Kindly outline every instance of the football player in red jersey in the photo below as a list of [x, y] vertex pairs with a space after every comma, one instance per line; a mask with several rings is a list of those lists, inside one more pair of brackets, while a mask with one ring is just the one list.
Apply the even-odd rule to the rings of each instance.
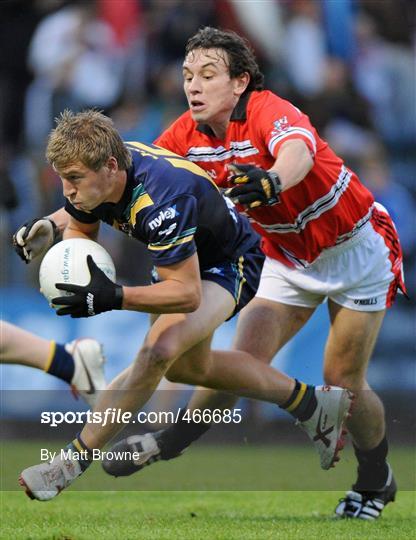
[[[366, 381], [367, 368], [386, 309], [392, 305], [398, 288], [404, 292], [401, 248], [395, 227], [386, 210], [375, 202], [372, 195], [357, 177], [319, 136], [307, 116], [291, 103], [263, 88], [263, 78], [249, 44], [235, 33], [205, 27], [188, 40], [183, 66], [184, 88], [189, 107], [157, 140], [156, 144], [181, 155], [205, 169], [220, 187], [229, 188], [227, 193], [261, 235], [266, 258], [257, 295], [240, 314], [234, 347], [249, 353], [265, 362], [270, 362], [276, 354], [307, 322], [319, 304], [327, 300], [330, 319], [330, 329], [324, 356], [324, 382], [352, 389], [356, 397], [353, 415], [348, 424], [358, 462], [358, 475], [352, 489], [335, 509], [338, 516], [371, 519], [379, 518], [385, 504], [395, 499], [396, 485], [387, 460], [387, 445], [383, 404]], [[174, 426], [156, 434], [161, 451], [161, 460], [171, 457], [165, 447], [173, 444], [177, 453], [190, 443], [182, 426]], [[209, 397], [195, 394], [189, 408], [231, 407], [235, 399], [212, 392]]]

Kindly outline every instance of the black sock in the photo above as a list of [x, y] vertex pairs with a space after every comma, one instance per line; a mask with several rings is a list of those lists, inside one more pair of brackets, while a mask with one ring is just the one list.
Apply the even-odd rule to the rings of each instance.
[[316, 409], [317, 405], [317, 400], [315, 394], [315, 387], [311, 385], [308, 385], [295, 379], [295, 387], [289, 399], [283, 404], [280, 407], [302, 422], [308, 420], [312, 415]]
[[64, 345], [57, 344], [52, 340], [50, 352], [49, 361], [45, 370], [46, 372], [59, 378], [70, 384], [73, 377], [75, 369], [75, 366], [73, 358], [71, 354], [67, 352]]
[[377, 447], [370, 450], [362, 450], [354, 445], [354, 451], [358, 461], [358, 475], [357, 480], [353, 487], [354, 490], [359, 491], [372, 491], [382, 489], [386, 482], [388, 475], [388, 466], [386, 460], [388, 449], [388, 445], [386, 437], [384, 437]]
[[198, 422], [192, 421], [192, 414], [188, 415], [186, 420], [183, 418], [188, 408], [182, 408], [178, 421], [178, 422], [163, 430], [158, 438], [158, 443], [161, 450], [161, 458], [166, 460], [177, 456], [194, 441], [200, 438], [211, 427], [211, 423]]

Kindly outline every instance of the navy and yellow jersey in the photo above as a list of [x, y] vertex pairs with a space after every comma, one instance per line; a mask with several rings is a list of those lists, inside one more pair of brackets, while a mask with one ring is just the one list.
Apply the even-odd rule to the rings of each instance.
[[231, 202], [223, 197], [207, 173], [196, 165], [177, 155], [161, 148], [136, 142], [125, 143], [133, 155], [133, 165], [127, 172], [127, 183], [121, 199], [118, 203], [103, 203], [89, 213], [78, 210], [66, 200], [65, 210], [77, 220], [84, 223], [93, 223], [101, 220], [126, 233], [146, 244], [155, 266], [164, 266], [174, 264], [187, 258], [197, 252], [201, 269], [208, 268], [225, 261], [233, 261], [259, 243], [259, 237], [252, 229], [247, 219], [238, 214]]

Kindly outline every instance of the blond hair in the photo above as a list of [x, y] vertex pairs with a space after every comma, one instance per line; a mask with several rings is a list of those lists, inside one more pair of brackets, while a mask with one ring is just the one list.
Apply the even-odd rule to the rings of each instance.
[[69, 110], [65, 110], [56, 120], [56, 126], [49, 135], [46, 153], [46, 159], [55, 169], [60, 170], [79, 161], [88, 168], [97, 171], [106, 164], [110, 157], [116, 157], [120, 169], [126, 170], [131, 166], [132, 160], [131, 154], [124, 144], [111, 119], [97, 110], [91, 109], [75, 114]]

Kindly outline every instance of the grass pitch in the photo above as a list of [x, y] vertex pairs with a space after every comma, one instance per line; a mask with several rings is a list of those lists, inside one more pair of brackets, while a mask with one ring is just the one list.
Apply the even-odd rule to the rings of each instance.
[[334, 505], [353, 481], [355, 464], [350, 451], [344, 451], [343, 460], [335, 470], [320, 472], [317, 459], [310, 447], [210, 447], [197, 445], [178, 460], [158, 463], [127, 479], [114, 479], [106, 475], [97, 463], [71, 488], [52, 501], [44, 503], [29, 500], [21, 491], [13, 491], [17, 486], [16, 479], [22, 468], [39, 462], [40, 443], [19, 443], [1, 444], [1, 462], [2, 479], [0, 539], [31, 539], [70, 540], [91, 539], [226, 540], [322, 538], [345, 539], [409, 539], [415, 537], [416, 515], [415, 480], [414, 450], [403, 448], [391, 449], [391, 461], [401, 490], [395, 503], [388, 505], [381, 520], [372, 523], [332, 519]]

